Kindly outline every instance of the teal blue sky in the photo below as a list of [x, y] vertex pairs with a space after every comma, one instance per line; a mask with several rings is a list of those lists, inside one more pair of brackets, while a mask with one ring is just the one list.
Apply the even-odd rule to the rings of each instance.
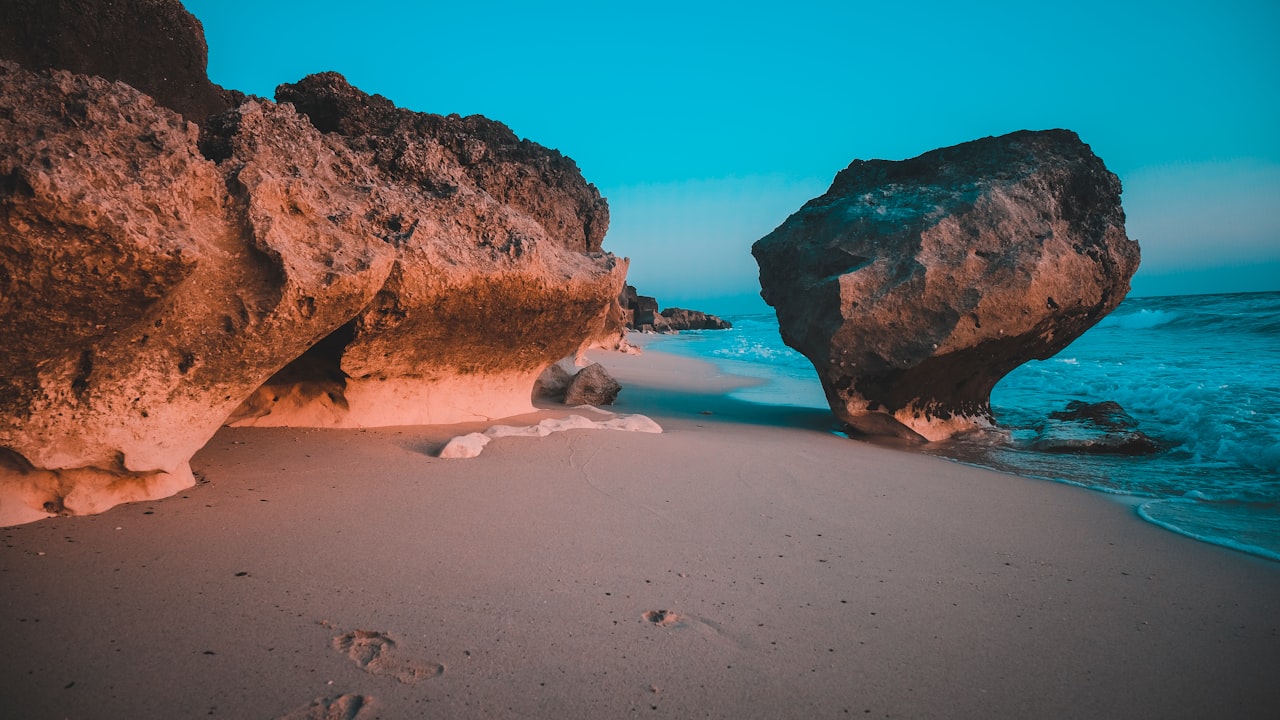
[[482, 114], [573, 158], [610, 201], [613, 218], [605, 248], [632, 259], [631, 281], [664, 305], [691, 305], [719, 313], [761, 308], [750, 246], [827, 185], [854, 158], [904, 159], [931, 149], [1021, 129], [1069, 128], [1077, 132], [1122, 180], [1130, 236], [1140, 240], [1144, 257], [1133, 292], [1147, 295], [1280, 289], [1280, 10], [1275, 0], [1197, 2], [947, 3], [790, 2], [765, 4], [696, 2], [594, 3], [184, 0], [206, 29], [210, 78], [224, 86], [271, 98], [277, 84], [333, 69], [364, 90], [385, 95], [403, 108], [436, 113]]

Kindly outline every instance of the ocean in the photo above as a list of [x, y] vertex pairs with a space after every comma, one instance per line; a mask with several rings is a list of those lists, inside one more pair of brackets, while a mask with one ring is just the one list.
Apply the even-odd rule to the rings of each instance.
[[[1131, 298], [1052, 359], [1025, 363], [1001, 381], [991, 396], [999, 430], [926, 446], [924, 452], [1031, 478], [1069, 483], [1113, 494], [1132, 504], [1141, 518], [1187, 536], [1280, 561], [1280, 292]], [[823, 408], [828, 407], [812, 366], [803, 356], [782, 344], [774, 315], [730, 316], [732, 330], [687, 332], [661, 338], [653, 348], [712, 361], [728, 372], [758, 378], [766, 382], [734, 393], [740, 399], [761, 403]], [[1048, 416], [1074, 401], [1119, 403], [1138, 423], [1137, 429], [1156, 440], [1161, 451], [1148, 456], [1070, 455], [1038, 451], [1032, 447], [1053, 425]]]

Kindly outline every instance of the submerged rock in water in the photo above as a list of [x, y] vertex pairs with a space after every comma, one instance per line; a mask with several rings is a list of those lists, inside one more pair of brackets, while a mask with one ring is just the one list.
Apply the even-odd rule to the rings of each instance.
[[1119, 304], [1139, 263], [1139, 246], [1125, 235], [1120, 182], [1072, 131], [1054, 130], [1016, 133], [936, 150], [906, 161], [855, 161], [838, 175], [826, 194], [812, 200], [752, 248], [759, 265], [763, 298], [776, 309], [783, 340], [813, 361], [833, 412], [856, 432], [939, 441], [959, 432], [991, 424], [990, 391], [1002, 377], [1025, 361], [1054, 355]]
[[1032, 449], [1044, 452], [1067, 454], [1148, 455], [1159, 452], [1162, 448], [1157, 441], [1137, 429], [1139, 423], [1114, 401], [1094, 403], [1071, 401], [1064, 410], [1051, 413], [1048, 422], [1039, 429], [1038, 436], [1031, 444]]

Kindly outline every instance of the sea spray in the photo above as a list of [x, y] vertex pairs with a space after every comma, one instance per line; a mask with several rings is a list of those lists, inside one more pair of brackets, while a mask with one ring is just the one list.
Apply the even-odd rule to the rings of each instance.
[[[1138, 515], [1163, 527], [1200, 539], [1280, 560], [1280, 293], [1132, 298], [1052, 359], [1027, 363], [1009, 374], [994, 390], [991, 402], [1001, 429], [928, 447], [927, 452], [1022, 475], [1059, 481], [1140, 499]], [[769, 404], [827, 407], [820, 385], [809, 360], [782, 344], [773, 315], [732, 316], [733, 330], [689, 332], [660, 339], [657, 349], [714, 361], [727, 371], [766, 381], [735, 393], [740, 399]], [[1129, 457], [1050, 454], [1030, 449], [1045, 430], [1048, 416], [1073, 401], [1117, 401], [1138, 423], [1138, 429], [1158, 440], [1164, 450], [1149, 457]]]

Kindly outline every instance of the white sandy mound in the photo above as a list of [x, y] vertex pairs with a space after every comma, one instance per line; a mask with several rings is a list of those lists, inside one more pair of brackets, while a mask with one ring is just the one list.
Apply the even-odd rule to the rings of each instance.
[[535, 425], [525, 426], [495, 425], [482, 433], [472, 433], [452, 438], [439, 453], [440, 458], [470, 458], [478, 456], [491, 439], [503, 437], [544, 437], [556, 432], [584, 429], [601, 429], [653, 433], [662, 433], [662, 428], [649, 417], [638, 414], [628, 415], [612, 415], [604, 420], [595, 421], [579, 415], [572, 415], [562, 418], [546, 418]]
[[471, 433], [452, 438], [439, 453], [439, 457], [452, 459], [469, 458], [478, 456], [491, 439], [483, 433]]

